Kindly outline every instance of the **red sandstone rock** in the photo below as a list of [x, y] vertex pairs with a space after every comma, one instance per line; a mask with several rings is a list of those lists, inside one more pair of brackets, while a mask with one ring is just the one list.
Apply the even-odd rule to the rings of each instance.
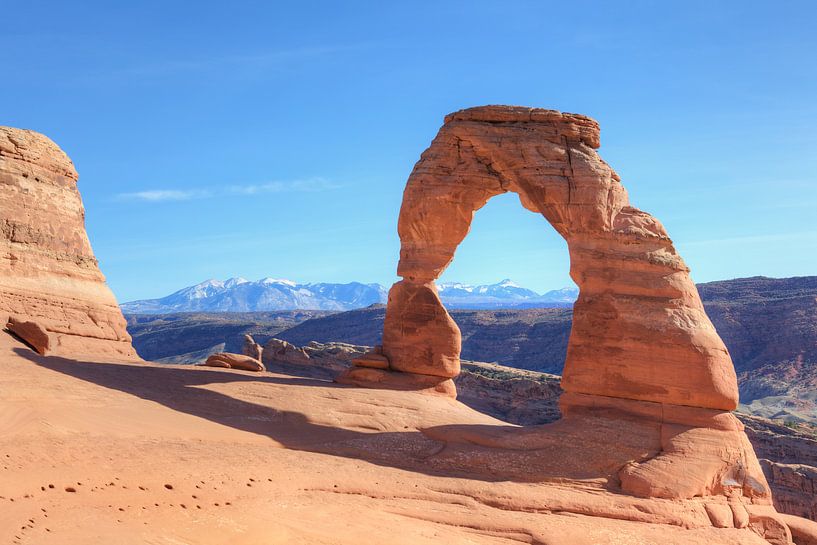
[[452, 380], [444, 377], [407, 373], [395, 373], [380, 369], [365, 367], [352, 367], [336, 377], [335, 381], [342, 384], [366, 387], [375, 387], [392, 390], [421, 391], [453, 398], [456, 397], [456, 389]]
[[389, 369], [389, 360], [381, 354], [373, 353], [368, 353], [352, 360], [352, 365], [359, 367], [365, 367], [379, 369]]
[[796, 545], [817, 545], [817, 522], [799, 517], [785, 514], [778, 514], [779, 519], [784, 522], [789, 529], [793, 540]]
[[291, 344], [289, 342], [274, 338], [272, 338], [263, 346], [263, 363], [268, 364], [274, 361], [281, 363], [302, 364], [306, 364], [310, 358], [304, 349]]
[[202, 363], [196, 364], [203, 366], [223, 368], [232, 368], [229, 362], [223, 359], [208, 357], [206, 361]]
[[387, 312], [384, 325], [383, 342], [383, 353], [388, 359], [392, 370], [451, 378], [457, 375], [460, 369], [459, 359], [461, 344], [461, 335], [458, 327], [443, 306], [433, 282], [416, 283], [403, 280], [394, 284], [389, 293]]
[[23, 340], [33, 348], [41, 355], [46, 355], [50, 353], [53, 348], [54, 343], [51, 334], [40, 325], [35, 322], [27, 321], [21, 321], [14, 317], [10, 317], [7, 326], [10, 331]]
[[[594, 151], [600, 146], [598, 125], [587, 117], [529, 108], [490, 106], [451, 113], [429, 148], [422, 154], [406, 185], [398, 225], [401, 247], [397, 274], [403, 278], [390, 291], [383, 331], [383, 352], [390, 370], [355, 367], [338, 376], [339, 382], [389, 388], [427, 389], [426, 383], [448, 380], [459, 373], [460, 333], [438, 298], [434, 283], [453, 259], [457, 247], [468, 233], [474, 213], [492, 197], [512, 190], [526, 209], [542, 214], [567, 242], [571, 258], [571, 276], [579, 287], [562, 383], [562, 426], [585, 430], [592, 421], [621, 422], [621, 434], [635, 421], [644, 435], [645, 451], [617, 468], [622, 493], [675, 500], [703, 497], [715, 505], [702, 510], [709, 523], [719, 527], [749, 527], [770, 542], [789, 543], [788, 527], [775, 516], [768, 484], [740, 423], [729, 411], [737, 407], [738, 393], [735, 372], [727, 350], [709, 320], [686, 267], [659, 220], [632, 206], [617, 174]], [[587, 453], [601, 465], [613, 463], [604, 452]]]
[[247, 355], [224, 352], [220, 352], [209, 356], [204, 364], [205, 366], [220, 367], [227, 367], [235, 369], [257, 372], [265, 371], [266, 369], [262, 362]]
[[76, 185], [77, 174], [69, 158], [47, 137], [32, 131], [0, 127], [0, 314], [14, 315], [21, 322], [34, 322], [49, 334], [50, 353], [70, 357], [103, 357], [107, 359], [138, 360], [127, 331], [125, 321], [115, 299], [98, 267], [84, 228], [84, 208]]
[[242, 349], [242, 353], [245, 355], [260, 361], [263, 361], [263, 347], [255, 341], [251, 335], [247, 334], [244, 337], [244, 343]]
[[383, 337], [384, 352], [394, 370], [442, 376], [456, 375], [459, 339], [455, 324], [448, 328], [444, 309], [436, 304], [430, 287], [452, 260], [456, 249], [468, 232], [475, 211], [496, 195], [513, 190], [526, 208], [543, 215], [567, 241], [571, 257], [571, 276], [580, 288], [563, 380], [565, 391], [728, 410], [735, 409], [738, 397], [734, 370], [727, 352], [704, 311], [687, 269], [661, 224], [650, 215], [632, 207], [617, 174], [598, 156], [598, 124], [583, 116], [529, 108], [492, 106], [452, 113], [412, 172], [406, 186], [398, 224], [401, 246], [398, 274], [404, 278], [391, 291]]

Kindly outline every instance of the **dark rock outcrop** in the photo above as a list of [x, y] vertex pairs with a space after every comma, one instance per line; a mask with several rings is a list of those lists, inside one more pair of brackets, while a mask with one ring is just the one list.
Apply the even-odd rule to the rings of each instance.
[[133, 336], [133, 343], [140, 356], [148, 360], [165, 360], [189, 353], [191, 358], [175, 361], [181, 363], [193, 363], [204, 360], [208, 352], [218, 351], [239, 352], [243, 350], [245, 335], [252, 335], [261, 345], [279, 333], [311, 318], [318, 318], [328, 315], [323, 311], [283, 311], [277, 312], [242, 313], [183, 313], [158, 315], [152, 314], [126, 315], [129, 330]]

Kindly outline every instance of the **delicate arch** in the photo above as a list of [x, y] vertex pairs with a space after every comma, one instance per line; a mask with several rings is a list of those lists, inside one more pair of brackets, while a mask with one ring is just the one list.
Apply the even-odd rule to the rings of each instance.
[[455, 377], [459, 373], [460, 332], [439, 299], [434, 282], [453, 259], [456, 248], [468, 233], [474, 213], [493, 196], [510, 191], [517, 193], [524, 208], [542, 214], [569, 245], [571, 276], [581, 290], [576, 304], [562, 383], [565, 392], [729, 410], [736, 408], [738, 395], [734, 370], [728, 352], [705, 313], [688, 270], [658, 219], [629, 205], [628, 196], [617, 174], [598, 156], [599, 128], [595, 121], [583, 116], [531, 108], [491, 106], [464, 110], [447, 116], [443, 127], [413, 169], [405, 188], [398, 226], [401, 243], [398, 273], [403, 279], [390, 289], [383, 336], [383, 352], [392, 371], [444, 378]]

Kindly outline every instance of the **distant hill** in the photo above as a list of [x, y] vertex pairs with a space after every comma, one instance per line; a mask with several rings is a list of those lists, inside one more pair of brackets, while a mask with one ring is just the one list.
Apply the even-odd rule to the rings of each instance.
[[264, 342], [273, 336], [306, 320], [327, 315], [327, 311], [299, 311], [288, 311], [241, 313], [186, 313], [164, 314], [126, 314], [128, 332], [133, 336], [133, 344], [140, 356], [145, 359], [172, 363], [204, 360], [212, 351], [225, 351], [240, 352], [245, 334], [253, 335], [259, 342]]
[[742, 402], [751, 405], [750, 410], [755, 414], [770, 418], [792, 417], [797, 418], [817, 417], [817, 276], [779, 279], [756, 277], [701, 284], [699, 288], [707, 312], [730, 351], [738, 374]]
[[[742, 401], [750, 412], [767, 417], [806, 420], [817, 420], [817, 277], [778, 279], [756, 277], [699, 284], [698, 288], [708, 314], [730, 351], [738, 374]], [[129, 326], [137, 351], [146, 358], [169, 357], [206, 348], [222, 342], [239, 347], [244, 332], [252, 330], [263, 340], [275, 336], [301, 346], [313, 340], [321, 342], [339, 341], [363, 345], [379, 345], [385, 311], [384, 304], [366, 308], [339, 313], [300, 314], [288, 317], [289, 323], [273, 322], [256, 313], [231, 316], [227, 322], [221, 322], [218, 314], [177, 315], [172, 323], [151, 323], [164, 318], [156, 316], [129, 317]], [[571, 326], [571, 308], [516, 308], [487, 310], [451, 309], [451, 315], [460, 327], [463, 337], [463, 358], [561, 375]]]
[[[330, 283], [313, 283], [301, 284], [285, 279], [266, 278], [253, 282], [242, 278], [232, 278], [227, 280], [209, 280], [180, 290], [162, 298], [127, 302], [120, 305], [125, 313], [158, 314], [185, 312], [239, 312], [297, 310], [328, 310], [341, 311], [361, 308], [377, 303], [386, 303], [388, 290], [380, 284], [365, 284], [354, 282], [344, 284]], [[520, 308], [543, 307], [571, 307], [579, 291], [574, 287], [550, 291], [541, 295], [507, 279], [495, 284], [473, 286], [460, 283], [445, 283], [439, 285], [440, 297], [449, 308]]]
[[[766, 417], [817, 421], [817, 276], [780, 279], [754, 277], [699, 284], [698, 288], [708, 315], [730, 351], [738, 375], [742, 402], [752, 413]], [[512, 367], [561, 375], [571, 324], [571, 309], [510, 309], [486, 311], [451, 310], [451, 315], [460, 327], [463, 337], [462, 358], [497, 363]], [[377, 307], [311, 319], [282, 332], [278, 336], [295, 344], [304, 344], [310, 340], [325, 342], [337, 341], [368, 345], [380, 343], [384, 309]]]
[[[542, 309], [516, 309], [482, 310], [453, 309], [449, 312], [460, 328], [462, 335], [462, 357], [469, 360], [500, 363], [511, 367], [560, 374], [563, 366], [571, 327], [572, 310], [568, 308], [546, 308]], [[296, 345], [303, 345], [312, 340], [323, 342], [337, 341], [370, 346], [380, 344], [386, 305], [374, 305], [367, 308], [307, 320], [275, 335]]]

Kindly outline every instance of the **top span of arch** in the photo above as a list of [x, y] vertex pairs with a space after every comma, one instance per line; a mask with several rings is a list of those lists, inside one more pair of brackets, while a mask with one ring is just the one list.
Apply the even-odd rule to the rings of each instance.
[[445, 118], [445, 124], [457, 121], [470, 121], [488, 123], [538, 123], [550, 125], [556, 131], [570, 141], [581, 142], [595, 149], [600, 148], [600, 128], [598, 122], [591, 118], [580, 114], [566, 113], [548, 109], [500, 105], [489, 105], [464, 109], [448, 114]]

